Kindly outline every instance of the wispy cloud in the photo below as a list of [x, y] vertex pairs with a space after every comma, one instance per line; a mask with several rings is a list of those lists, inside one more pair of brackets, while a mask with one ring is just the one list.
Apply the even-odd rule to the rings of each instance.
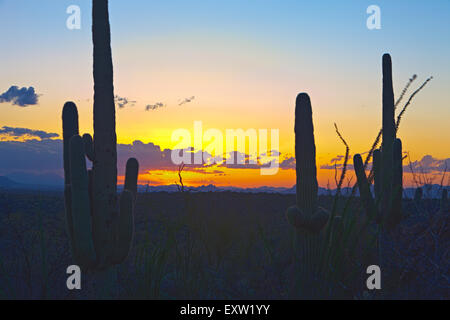
[[115, 101], [117, 104], [119, 108], [123, 108], [128, 105], [133, 106], [136, 104], [136, 101], [130, 100], [126, 97], [122, 97], [117, 95], [115, 97]]
[[15, 139], [24, 137], [33, 138], [47, 139], [59, 137], [60, 136], [56, 133], [50, 133], [45, 131], [39, 130], [34, 130], [26, 128], [11, 127], [7, 126], [3, 126], [0, 130], [0, 135], [5, 135], [9, 138]]
[[[126, 107], [127, 106], [135, 106], [138, 102], [134, 100], [130, 100], [129, 98], [117, 95], [113, 98], [115, 98], [115, 102], [118, 106], [121, 109]], [[145, 106], [145, 110], [148, 111], [154, 110], [166, 107], [168, 105], [162, 102], [157, 102], [153, 104], [148, 104]], [[190, 97], [179, 100], [178, 105], [180, 106], [191, 102], [195, 99], [195, 95]]]
[[0, 95], [0, 103], [7, 103], [9, 102], [13, 104], [21, 107], [25, 107], [30, 105], [34, 105], [38, 104], [38, 99], [39, 95], [35, 91], [33, 87], [26, 88], [26, 87], [19, 88], [18, 86], [11, 86], [7, 91]]
[[152, 105], [152, 104], [147, 105], [145, 110], [147, 111], [154, 110], [159, 109], [157, 108], [162, 108], [166, 106], [165, 104], [161, 102], [158, 102]]
[[188, 103], [192, 102], [195, 98], [195, 96], [191, 96], [191, 97], [186, 98], [180, 101], [178, 105], [180, 106], [185, 104]]

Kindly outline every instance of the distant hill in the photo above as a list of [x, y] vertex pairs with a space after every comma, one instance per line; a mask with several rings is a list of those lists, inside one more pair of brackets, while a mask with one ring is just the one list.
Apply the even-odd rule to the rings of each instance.
[[20, 172], [15, 172], [6, 175], [6, 177], [13, 181], [21, 184], [34, 185], [42, 185], [56, 187], [64, 187], [64, 178], [56, 174], [50, 173], [44, 173], [38, 174], [40, 173]]
[[6, 176], [0, 176], [0, 189], [15, 190], [34, 190], [49, 191], [53, 191], [62, 190], [63, 186], [40, 184], [31, 184], [21, 183], [17, 182]]
[[7, 177], [3, 176], [0, 176], [0, 188], [15, 188], [19, 186], [20, 186], [20, 184], [12, 180]]
[[[205, 185], [207, 186], [191, 187], [185, 187], [185, 191], [196, 192], [232, 192], [255, 193], [272, 193], [291, 194], [295, 194], [296, 190], [295, 184], [292, 188], [280, 187], [273, 187], [267, 186], [252, 188], [243, 188], [228, 186], [230, 187], [220, 187], [212, 185]], [[170, 193], [179, 191], [178, 186], [176, 185], [150, 186], [138, 185], [139, 192], [168, 192]], [[423, 192], [424, 198], [441, 198], [442, 189], [440, 185], [436, 184], [433, 185], [427, 185], [423, 186], [424, 194]], [[319, 187], [318, 195], [336, 195], [336, 189], [329, 190], [324, 188]], [[404, 188], [404, 198], [413, 198], [414, 194], [416, 188]], [[352, 188], [346, 188], [342, 188], [341, 193], [344, 196], [348, 196], [352, 193]], [[356, 188], [355, 196], [359, 196], [359, 192]]]
[[[12, 174], [7, 176], [0, 176], [0, 189], [27, 190], [38, 190], [59, 191], [63, 189], [63, 179], [58, 176], [54, 177], [48, 175], [39, 181], [37, 177], [25, 180], [26, 176], [16, 175], [23, 178], [19, 182], [11, 178]], [[290, 188], [282, 187], [275, 187], [265, 186], [253, 188], [243, 188], [230, 186], [220, 187], [211, 184], [197, 187], [185, 187], [185, 191], [196, 192], [231, 192], [254, 193], [268, 193], [295, 194], [296, 190], [295, 185]], [[179, 191], [178, 186], [174, 184], [172, 185], [152, 186], [138, 185], [138, 192], [164, 192], [173, 193]], [[440, 185], [435, 184], [433, 185], [427, 185], [423, 186], [423, 194], [424, 198], [441, 198], [442, 189]], [[319, 188], [318, 195], [335, 195], [336, 189], [329, 190], [324, 188]], [[413, 198], [414, 194], [416, 188], [404, 188], [404, 198]], [[350, 196], [352, 188], [343, 188], [340, 193], [344, 196]], [[123, 188], [123, 184], [118, 186], [119, 192]], [[36, 183], [22, 183], [22, 181], [28, 181]], [[359, 196], [358, 188], [354, 195]], [[448, 185], [443, 188], [450, 188]], [[52, 182], [55, 184], [48, 184]]]

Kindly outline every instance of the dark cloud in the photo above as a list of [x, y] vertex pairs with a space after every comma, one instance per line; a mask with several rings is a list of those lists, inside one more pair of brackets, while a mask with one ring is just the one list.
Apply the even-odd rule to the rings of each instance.
[[158, 102], [152, 105], [151, 104], [147, 105], [145, 110], [147, 111], [151, 110], [155, 110], [159, 108], [165, 107], [166, 106], [165, 104], [161, 102]]
[[34, 138], [47, 139], [59, 137], [60, 136], [56, 133], [51, 133], [39, 130], [34, 130], [26, 128], [22, 128], [3, 126], [0, 130], [0, 135], [7, 135], [9, 139], [10, 138], [14, 138], [27, 137]]
[[7, 91], [0, 95], [0, 103], [10, 102], [14, 105], [17, 105], [21, 107], [25, 107], [30, 105], [34, 105], [38, 104], [38, 96], [35, 92], [35, 89], [32, 87], [27, 88], [25, 87], [20, 88], [17, 86], [11, 86]]
[[136, 101], [129, 100], [129, 99], [125, 97], [121, 97], [117, 95], [115, 97], [115, 101], [117, 104], [119, 108], [123, 108], [128, 105], [133, 106], [136, 104]]
[[178, 105], [180, 106], [184, 104], [192, 102], [195, 98], [195, 96], [191, 96], [191, 97], [186, 98], [180, 101]]
[[285, 158], [280, 164], [279, 167], [282, 169], [296, 169], [296, 164], [295, 157], [287, 157], [289, 158]]
[[[63, 173], [63, 147], [62, 140], [58, 139], [50, 139], [19, 141], [0, 141], [0, 154], [5, 156], [0, 157], [0, 175], [6, 175], [15, 172], [38, 173], [55, 173], [62, 177]], [[178, 170], [178, 166], [173, 164], [171, 160], [171, 150], [167, 149], [163, 150], [158, 146], [151, 143], [145, 144], [140, 141], [136, 141], [131, 144], [117, 144], [118, 158], [118, 170], [120, 175], [124, 174], [126, 162], [130, 157], [135, 157], [139, 160], [141, 173], [151, 170]]]
[[[256, 169], [267, 166], [267, 164], [227, 164], [218, 165], [212, 160], [216, 160], [210, 153], [199, 151], [195, 151], [192, 147], [180, 150], [162, 149], [159, 146], [152, 143], [144, 143], [140, 141], [135, 141], [131, 144], [117, 144], [118, 158], [118, 171], [120, 175], [124, 174], [126, 162], [130, 157], [134, 157], [138, 159], [140, 164], [140, 173], [156, 170], [178, 171], [178, 165], [174, 164], [171, 157], [172, 152], [177, 152], [182, 155], [186, 153], [193, 164], [186, 164], [184, 171], [192, 171], [220, 175], [225, 173], [219, 167], [236, 168], [249, 168]], [[24, 141], [0, 141], [0, 154], [8, 156], [0, 157], [0, 175], [6, 175], [14, 172], [47, 173], [55, 173], [62, 176], [63, 172], [62, 165], [62, 140], [58, 139], [49, 139], [39, 140], [35, 139]], [[200, 153], [202, 162], [198, 164], [193, 163], [195, 158], [199, 157]], [[248, 155], [244, 155], [247, 163], [249, 158]], [[223, 160], [222, 157], [217, 157], [217, 160]]]
[[0, 141], [0, 153], [3, 157], [0, 157], [0, 175], [5, 175], [17, 172], [38, 173], [42, 174], [47, 173], [54, 173], [62, 176], [63, 171], [62, 168], [63, 163], [62, 150], [62, 140], [53, 140], [49, 139], [39, 140], [34, 139], [23, 142], [19, 141]]

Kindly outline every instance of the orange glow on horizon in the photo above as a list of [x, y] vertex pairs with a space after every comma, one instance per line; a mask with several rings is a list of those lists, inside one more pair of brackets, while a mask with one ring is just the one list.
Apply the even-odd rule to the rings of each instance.
[[[224, 174], [216, 174], [192, 171], [182, 171], [183, 184], [188, 187], [196, 187], [209, 185], [213, 185], [219, 187], [227, 187], [254, 188], [266, 186], [273, 187], [281, 187], [290, 188], [294, 186], [296, 182], [295, 169], [288, 169], [280, 170], [276, 175], [270, 176], [261, 176], [258, 169], [224, 169]], [[151, 170], [153, 171], [139, 174], [139, 185], [161, 186], [179, 184], [178, 171], [162, 170]], [[334, 170], [326, 169], [318, 169], [318, 179], [319, 187], [334, 189], [336, 188], [335, 175]], [[352, 170], [348, 170], [345, 178], [342, 187], [352, 187], [356, 182], [356, 178]], [[417, 187], [416, 182], [412, 174], [404, 172], [404, 188]], [[440, 184], [444, 174], [439, 172], [432, 172], [427, 174], [427, 177], [431, 183]], [[124, 176], [118, 176], [119, 185], [124, 183]], [[341, 171], [338, 171], [336, 178], [339, 180]], [[448, 179], [443, 181], [444, 185], [448, 184]]]

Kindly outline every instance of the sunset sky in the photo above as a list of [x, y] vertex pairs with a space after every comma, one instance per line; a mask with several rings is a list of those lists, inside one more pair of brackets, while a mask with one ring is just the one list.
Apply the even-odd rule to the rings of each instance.
[[[394, 87], [397, 97], [412, 74], [419, 76], [411, 85], [410, 94], [431, 75], [434, 79], [416, 97], [403, 118], [398, 135], [416, 168], [421, 168], [439, 183], [446, 163], [450, 166], [450, 36], [450, 0], [421, 1], [409, 0], [385, 1], [304, 1], [294, 0], [164, 1], [110, 0], [110, 16], [114, 70], [115, 94], [129, 101], [116, 112], [119, 154], [136, 155], [141, 163], [140, 183], [171, 184], [177, 180], [177, 166], [168, 164], [160, 155], [177, 145], [170, 139], [174, 130], [184, 128], [193, 132], [194, 121], [202, 121], [203, 129], [216, 128], [225, 133], [226, 129], [279, 129], [280, 162], [294, 154], [294, 119], [295, 97], [300, 92], [307, 92], [311, 97], [314, 120], [319, 184], [324, 187], [329, 183], [334, 187], [333, 159], [345, 153], [345, 149], [335, 133], [335, 121], [350, 147], [351, 155], [368, 151], [381, 126], [381, 57], [386, 51], [392, 55]], [[0, 0], [0, 37], [3, 43], [0, 52], [0, 149], [0, 176], [19, 172], [60, 174], [62, 167], [60, 160], [61, 112], [64, 101], [75, 101], [80, 114], [80, 132], [92, 132], [93, 79], [92, 73], [91, 1], [64, 0]], [[295, 184], [295, 171], [286, 167], [273, 176], [262, 176], [257, 169], [213, 166], [206, 168], [188, 168], [182, 176], [188, 185], [212, 184], [251, 187], [270, 185], [290, 187]], [[33, 87], [38, 96], [37, 104], [22, 106], [1, 99], [10, 86]], [[381, 7], [381, 30], [368, 30], [366, 8], [373, 3]], [[68, 30], [66, 8], [77, 4], [81, 9], [81, 30]], [[24, 128], [59, 134], [35, 140], [37, 136], [13, 128]], [[53, 158], [39, 157], [49, 150]], [[159, 108], [145, 110], [158, 103], [164, 104]], [[410, 174], [406, 183], [411, 184]]]

